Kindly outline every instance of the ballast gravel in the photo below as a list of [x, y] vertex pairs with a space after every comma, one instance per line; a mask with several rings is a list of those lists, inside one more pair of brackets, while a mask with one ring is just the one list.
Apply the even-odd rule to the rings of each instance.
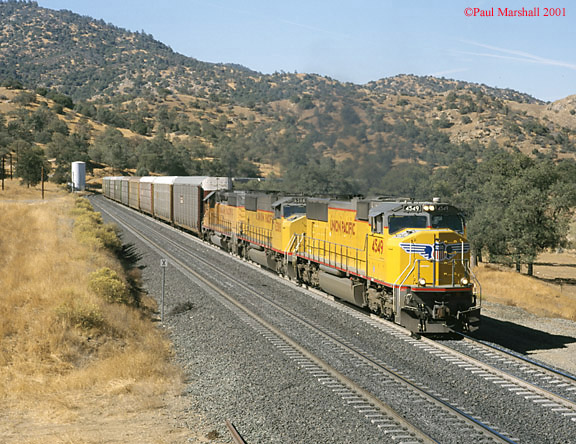
[[[185, 369], [187, 377], [186, 391], [190, 412], [201, 411], [210, 419], [222, 437], [229, 435], [223, 423], [231, 420], [249, 443], [378, 443], [393, 442], [362, 415], [344, 403], [338, 395], [296, 364], [229, 309], [203, 285], [193, 282], [169, 263], [166, 273], [165, 314], [164, 325], [174, 344], [176, 361]], [[245, 276], [253, 286], [278, 299], [289, 310], [314, 317], [317, 321], [343, 336], [356, 345], [374, 353], [405, 375], [431, 387], [451, 402], [473, 412], [476, 417], [494, 423], [510, 431], [519, 442], [557, 443], [568, 442], [576, 433], [576, 424], [523, 398], [512, 398], [495, 385], [479, 379], [471, 380], [465, 372], [422, 351], [418, 348], [370, 325], [331, 303], [325, 303], [256, 269], [204, 245], [198, 245], [171, 229], [151, 223], [154, 229], [190, 248], [194, 248], [232, 274]], [[143, 269], [144, 283], [148, 292], [160, 301], [162, 273], [159, 254], [125, 229], [122, 241], [133, 244], [141, 256], [139, 264]], [[347, 365], [346, 356], [324, 356], [336, 365]], [[438, 437], [440, 442], [454, 442], [447, 438]], [[461, 436], [461, 442], [472, 442]], [[406, 414], [410, 416], [410, 407], [406, 407]], [[365, 384], [375, 384], [368, 379]]]

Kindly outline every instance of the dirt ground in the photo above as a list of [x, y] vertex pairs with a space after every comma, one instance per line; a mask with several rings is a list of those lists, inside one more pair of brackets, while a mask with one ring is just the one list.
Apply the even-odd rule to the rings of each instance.
[[[193, 400], [183, 396], [183, 386], [178, 386], [150, 405], [142, 401], [142, 395], [133, 395], [129, 393], [85, 400], [80, 393], [77, 400], [55, 400], [52, 404], [56, 406], [61, 402], [61, 407], [40, 413], [30, 406], [13, 404], [8, 400], [0, 400], [0, 443], [7, 444], [170, 444], [201, 443], [223, 444], [232, 442], [224, 426], [211, 424], [200, 413], [192, 411]], [[484, 320], [479, 338], [493, 341], [572, 373], [576, 375], [576, 322], [559, 319], [539, 317], [529, 313], [518, 307], [512, 307], [486, 302], [483, 307]], [[576, 255], [570, 254], [559, 255], [553, 254], [541, 258], [535, 268], [535, 276], [553, 286], [562, 285], [563, 293], [576, 295]]]
[[534, 276], [539, 279], [559, 289], [563, 295], [566, 295], [576, 299], [576, 253], [545, 253], [539, 256], [538, 261], [534, 267]]
[[[570, 320], [539, 316], [528, 312], [521, 307], [521, 300], [516, 307], [483, 302], [483, 322], [479, 337], [499, 344], [569, 372], [576, 375], [576, 322]], [[551, 290], [559, 290], [563, 296], [572, 299], [576, 299], [576, 252], [564, 252], [562, 253], [545, 253], [540, 256], [534, 266], [534, 277], [545, 284], [550, 286]]]
[[222, 444], [231, 442], [228, 436], [223, 436], [200, 415], [189, 409], [190, 401], [181, 395], [178, 389], [164, 395], [161, 405], [142, 405], [142, 401], [130, 395], [109, 397], [105, 399], [79, 400], [78, 405], [47, 411], [39, 414], [38, 410], [24, 406], [11, 406], [0, 411], [0, 442], [4, 444], [165, 444], [202, 443]]

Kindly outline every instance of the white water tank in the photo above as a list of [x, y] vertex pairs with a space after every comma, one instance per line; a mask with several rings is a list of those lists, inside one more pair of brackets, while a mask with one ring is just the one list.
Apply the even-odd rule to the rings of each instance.
[[86, 166], [85, 162], [76, 161], [78, 162], [72, 162], [71, 176], [72, 182], [72, 192], [79, 191], [84, 191], [86, 182]]

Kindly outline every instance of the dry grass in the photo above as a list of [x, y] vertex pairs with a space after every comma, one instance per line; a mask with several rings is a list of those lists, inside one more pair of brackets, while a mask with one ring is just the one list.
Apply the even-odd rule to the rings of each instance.
[[[0, 424], [0, 442], [26, 442], [4, 440], [10, 433], [10, 424], [17, 428], [26, 416], [49, 429], [50, 425], [85, 420], [84, 415], [106, 405], [110, 407], [117, 405], [124, 415], [131, 411], [161, 407], [166, 391], [179, 385], [180, 373], [170, 362], [171, 345], [145, 314], [150, 311], [151, 301], [107, 296], [89, 289], [91, 273], [96, 273], [103, 269], [109, 270], [117, 283], [120, 278], [124, 286], [123, 271], [115, 257], [104, 248], [111, 238], [112, 229], [102, 225], [98, 216], [93, 216], [93, 241], [86, 222], [89, 212], [84, 203], [74, 210], [75, 198], [53, 189], [49, 200], [30, 202], [31, 197], [39, 198], [38, 192], [12, 185], [0, 195], [0, 347]], [[83, 226], [73, 230], [72, 212]], [[76, 439], [65, 442], [85, 442]], [[97, 241], [99, 235], [106, 240]]]
[[[11, 180], [7, 178], [4, 182], [4, 190], [0, 190], [0, 201], [4, 203], [30, 201], [27, 203], [35, 203], [33, 202], [43, 203], [41, 185], [39, 185], [32, 187], [20, 186], [20, 180], [15, 179]], [[49, 182], [45, 182], [44, 187], [44, 201], [49, 201], [57, 198], [61, 198], [65, 196], [62, 192], [62, 187]], [[6, 171], [9, 175], [8, 165]]]
[[558, 318], [563, 318], [576, 321], [576, 298], [559, 286], [547, 284], [536, 278], [527, 276], [504, 268], [488, 265], [480, 265], [475, 272], [482, 286], [484, 300], [512, 306], [517, 306], [537, 315]]

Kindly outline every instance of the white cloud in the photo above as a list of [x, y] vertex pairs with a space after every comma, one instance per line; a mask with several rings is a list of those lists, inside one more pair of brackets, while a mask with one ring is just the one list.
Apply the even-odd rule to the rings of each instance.
[[429, 75], [436, 77], [441, 77], [450, 76], [448, 75], [469, 71], [469, 68], [455, 68], [455, 69], [440, 71], [432, 73]]
[[576, 64], [557, 60], [549, 59], [535, 55], [522, 51], [508, 49], [484, 44], [472, 41], [462, 41], [465, 43], [489, 50], [496, 51], [493, 53], [483, 53], [464, 51], [458, 51], [459, 53], [464, 54], [477, 56], [503, 59], [543, 65], [564, 67], [569, 69], [576, 70]]

